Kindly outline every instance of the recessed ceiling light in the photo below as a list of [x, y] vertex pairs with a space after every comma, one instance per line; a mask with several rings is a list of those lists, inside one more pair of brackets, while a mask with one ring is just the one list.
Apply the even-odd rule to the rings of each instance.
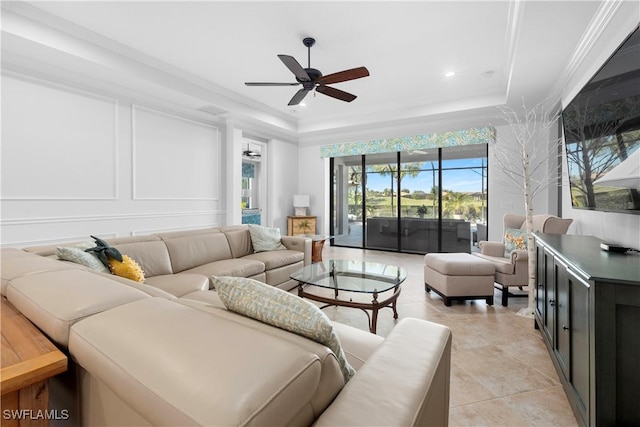
[[444, 74], [444, 76], [448, 78], [451, 77], [455, 76], [456, 73], [453, 71], [449, 71]]

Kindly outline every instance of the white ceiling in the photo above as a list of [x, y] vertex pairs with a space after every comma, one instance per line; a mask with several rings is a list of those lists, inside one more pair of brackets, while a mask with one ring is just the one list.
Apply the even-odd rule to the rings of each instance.
[[[250, 115], [273, 126], [304, 134], [352, 126], [371, 126], [383, 121], [420, 120], [457, 111], [489, 108], [506, 103], [535, 103], [548, 94], [558, 93], [574, 55], [604, 2], [592, 1], [284, 1], [139, 1], [84, 1], [4, 2], [4, 11], [17, 12], [64, 32], [163, 72], [162, 76], [156, 75], [155, 87], [170, 79], [173, 92], [180, 92], [178, 81], [189, 82], [189, 101], [194, 108], [217, 108], [238, 115]], [[36, 56], [41, 63], [65, 61], [70, 73], [86, 66], [86, 73], [124, 86], [136, 84], [137, 90], [146, 91], [143, 72], [104, 54], [88, 61], [89, 55], [54, 43], [52, 36], [33, 44], [37, 36], [11, 30], [11, 22], [3, 20], [3, 56], [15, 60], [22, 55]], [[246, 87], [244, 81], [295, 82], [294, 77], [276, 55], [289, 54], [307, 67], [307, 50], [301, 40], [310, 35], [317, 40], [311, 51], [311, 66], [326, 74], [365, 65], [371, 76], [334, 85], [359, 97], [349, 104], [320, 94], [307, 96], [305, 108], [286, 106], [298, 87]], [[446, 78], [444, 74], [454, 70], [455, 77]], [[49, 13], [64, 20], [52, 19]]]

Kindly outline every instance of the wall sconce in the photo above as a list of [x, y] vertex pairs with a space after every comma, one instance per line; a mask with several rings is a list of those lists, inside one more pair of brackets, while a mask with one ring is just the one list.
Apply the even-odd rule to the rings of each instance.
[[293, 205], [295, 209], [295, 216], [307, 216], [307, 209], [310, 205], [310, 199], [309, 195], [293, 195]]

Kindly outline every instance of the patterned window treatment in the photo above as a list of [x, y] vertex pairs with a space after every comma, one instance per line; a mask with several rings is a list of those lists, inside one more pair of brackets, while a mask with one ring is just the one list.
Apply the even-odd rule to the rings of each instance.
[[495, 128], [491, 126], [475, 128], [462, 130], [445, 132], [425, 135], [421, 135], [381, 139], [326, 145], [320, 147], [321, 157], [335, 157], [392, 152], [401, 152], [422, 149], [428, 149], [442, 147], [448, 147], [477, 144], [485, 144], [495, 142], [496, 138], [496, 132]]
[[245, 178], [254, 178], [255, 176], [255, 165], [250, 163], [242, 163], [242, 177]]

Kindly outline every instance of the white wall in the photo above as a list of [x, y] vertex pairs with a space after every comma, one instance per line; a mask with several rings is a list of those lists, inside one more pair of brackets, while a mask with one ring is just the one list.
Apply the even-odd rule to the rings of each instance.
[[[591, 78], [637, 25], [640, 15], [640, 2], [624, 2], [594, 45], [565, 88], [562, 98], [563, 106], [572, 100], [579, 91]], [[640, 250], [640, 215], [622, 214], [574, 209], [571, 206], [568, 181], [568, 175], [563, 173], [563, 216], [573, 218], [575, 223], [572, 227], [575, 234], [586, 235], [592, 235], [608, 241], [635, 248]]]
[[2, 75], [2, 213], [1, 218], [2, 246], [20, 246], [86, 238], [91, 234], [107, 237], [146, 234], [159, 231], [210, 226], [224, 223], [221, 142], [220, 132], [215, 126], [120, 99], [117, 95], [107, 96], [6, 72]]
[[306, 176], [309, 169], [307, 163], [299, 162], [298, 151], [298, 147], [293, 143], [272, 139], [267, 142], [268, 158], [268, 168], [269, 172], [268, 177], [267, 188], [268, 226], [280, 228], [283, 235], [287, 233], [287, 216], [293, 215], [293, 194], [300, 194], [298, 182], [298, 178], [301, 174]]

